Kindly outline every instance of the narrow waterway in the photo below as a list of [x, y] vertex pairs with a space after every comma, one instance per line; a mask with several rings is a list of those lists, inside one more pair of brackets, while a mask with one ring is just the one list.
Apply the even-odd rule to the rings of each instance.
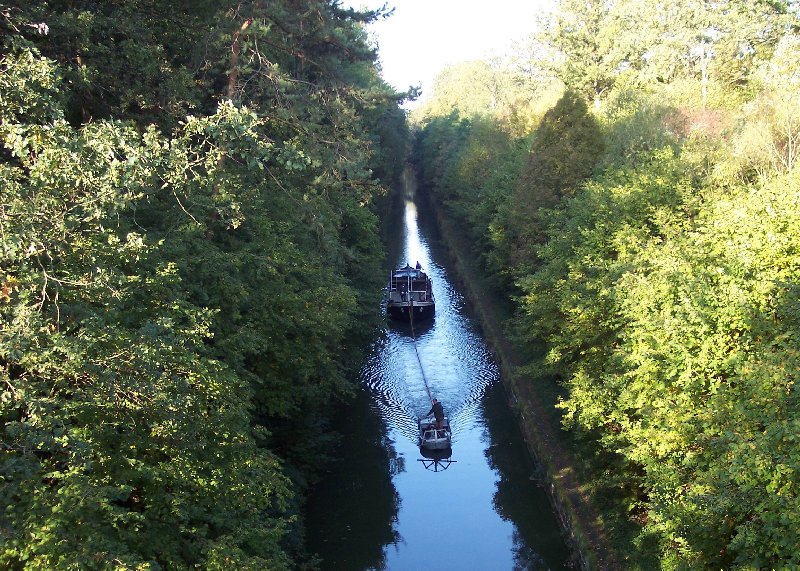
[[[362, 372], [362, 388], [352, 415], [340, 428], [346, 436], [336, 465], [314, 492], [308, 508], [308, 545], [321, 559], [321, 570], [415, 570], [427, 568], [467, 570], [568, 569], [568, 552], [514, 418], [509, 410], [497, 367], [463, 299], [449, 278], [433, 227], [418, 221], [416, 205], [407, 201], [395, 267], [420, 262], [432, 279], [437, 313], [432, 321], [413, 325], [388, 322], [384, 337], [375, 347]], [[426, 458], [417, 446], [416, 420], [430, 409], [429, 391], [443, 403], [453, 430], [452, 454], [443, 458]]]

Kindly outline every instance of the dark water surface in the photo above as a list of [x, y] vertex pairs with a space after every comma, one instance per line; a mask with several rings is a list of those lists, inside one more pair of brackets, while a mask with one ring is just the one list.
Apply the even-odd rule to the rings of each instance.
[[[432, 229], [418, 227], [415, 204], [407, 202], [399, 259], [395, 265], [420, 262], [431, 277], [437, 306], [435, 320], [413, 326], [388, 322], [385, 337], [376, 345], [362, 372], [362, 390], [350, 418], [343, 425], [345, 441], [332, 472], [317, 486], [308, 508], [308, 540], [310, 549], [320, 555], [323, 570], [414, 570], [428, 568], [465, 570], [566, 569], [569, 554], [547, 500], [535, 478], [536, 467], [531, 462], [512, 412], [508, 408], [497, 365], [464, 305], [463, 298], [450, 282], [446, 270], [437, 258], [437, 242], [424, 237], [436, 235]], [[430, 409], [430, 394], [442, 401], [453, 430], [452, 456], [434, 460], [423, 456], [417, 446], [416, 420]]]

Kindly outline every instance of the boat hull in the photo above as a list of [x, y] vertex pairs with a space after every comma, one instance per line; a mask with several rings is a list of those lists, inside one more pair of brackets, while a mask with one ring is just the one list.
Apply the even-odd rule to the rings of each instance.
[[435, 314], [435, 306], [433, 303], [427, 304], [421, 304], [415, 303], [410, 309], [408, 303], [389, 303], [387, 306], [387, 314], [395, 320], [408, 322], [412, 320], [412, 314], [414, 321], [421, 320], [426, 320], [432, 318]]
[[386, 311], [391, 318], [406, 322], [430, 319], [435, 314], [435, 300], [430, 277], [418, 266], [413, 268], [408, 263], [405, 267], [392, 271], [390, 277], [389, 282], [385, 290]]

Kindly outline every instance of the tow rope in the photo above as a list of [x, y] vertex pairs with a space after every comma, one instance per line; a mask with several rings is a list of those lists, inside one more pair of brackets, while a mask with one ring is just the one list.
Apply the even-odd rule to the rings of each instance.
[[411, 330], [415, 353], [418, 361], [426, 391], [430, 400], [432, 401], [432, 394], [430, 388], [419, 353], [414, 327], [413, 318], [413, 299], [410, 299], [409, 304], [409, 321], [411, 326]]

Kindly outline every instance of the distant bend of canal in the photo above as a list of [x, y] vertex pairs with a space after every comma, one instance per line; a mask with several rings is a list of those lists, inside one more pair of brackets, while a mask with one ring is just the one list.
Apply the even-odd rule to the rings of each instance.
[[[446, 569], [451, 570], [556, 570], [569, 568], [569, 553], [544, 491], [538, 486], [537, 469], [530, 458], [513, 413], [508, 407], [498, 368], [461, 296], [450, 281], [434, 225], [418, 214], [414, 201], [406, 201], [402, 230], [397, 232], [395, 267], [419, 262], [431, 277], [436, 301], [435, 319], [412, 326], [387, 321], [384, 337], [377, 343], [362, 370], [362, 387], [350, 417], [340, 428], [345, 437], [334, 467], [310, 497], [307, 515], [308, 547], [321, 558], [321, 570], [337, 571]], [[426, 380], [432, 396], [442, 401], [453, 428], [452, 454], [443, 458], [426, 458], [417, 446], [417, 419], [431, 407]]]

